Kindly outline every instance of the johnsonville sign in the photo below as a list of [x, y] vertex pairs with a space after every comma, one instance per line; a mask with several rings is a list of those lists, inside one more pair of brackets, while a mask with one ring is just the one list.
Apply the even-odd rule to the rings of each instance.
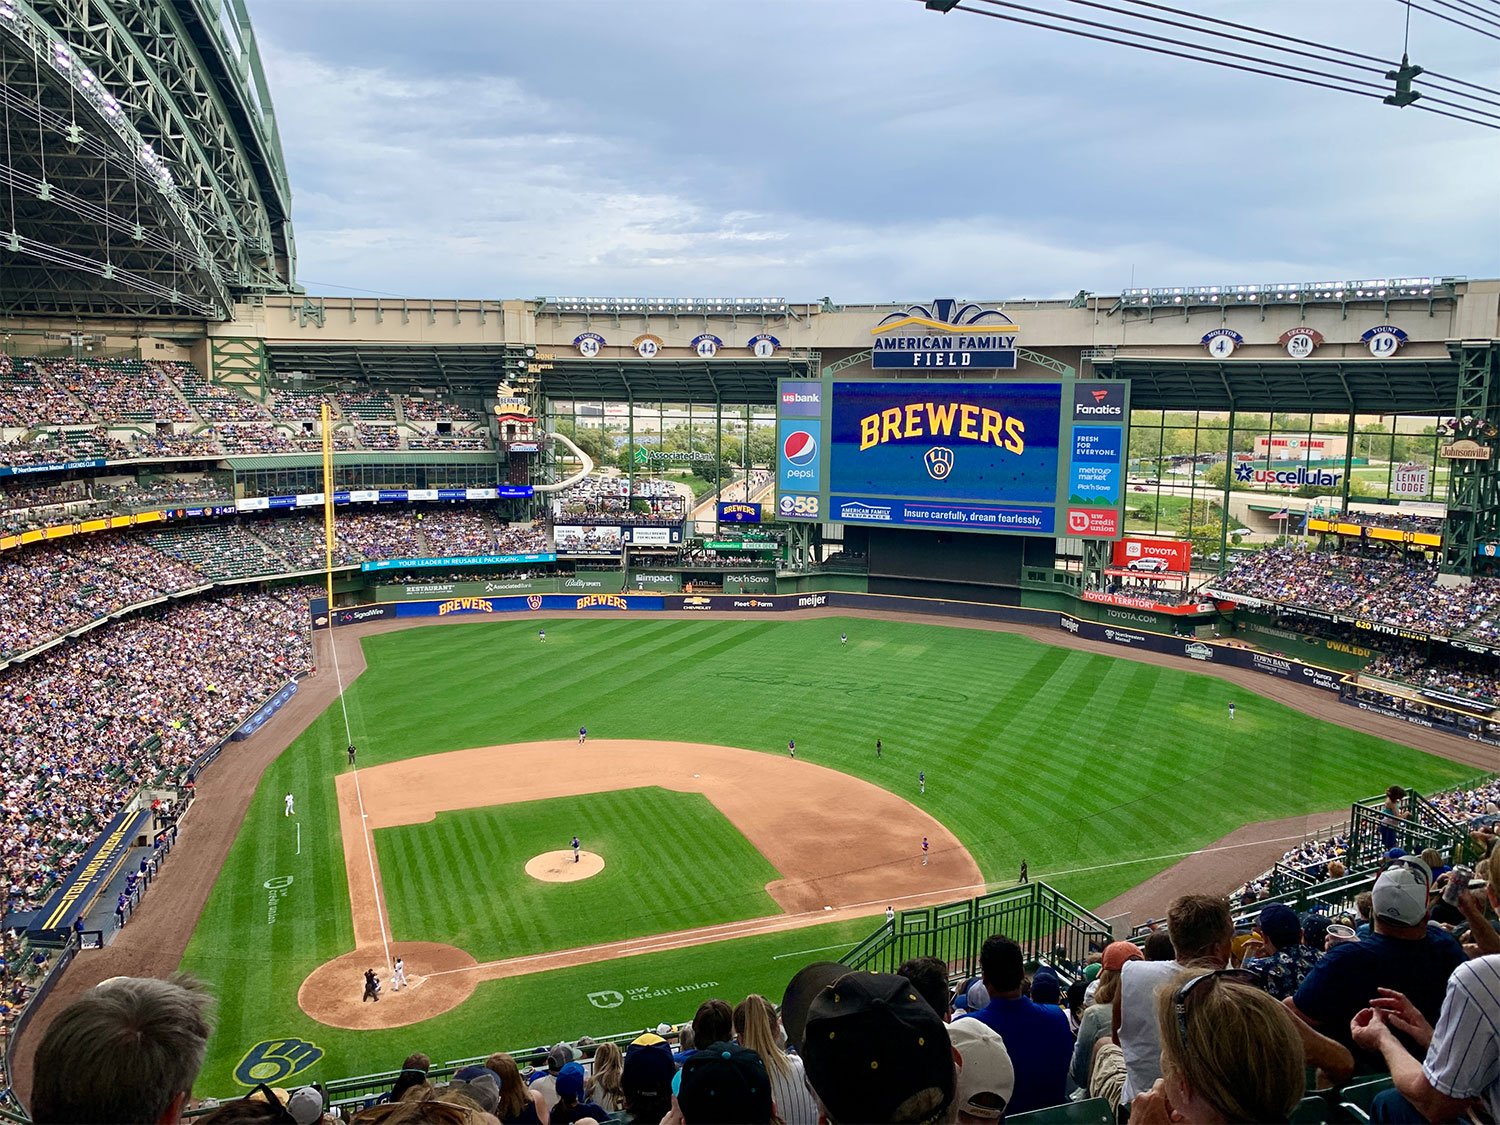
[[1443, 458], [1451, 460], [1490, 460], [1492, 456], [1492, 448], [1469, 439], [1463, 439], [1442, 447], [1439, 452]]

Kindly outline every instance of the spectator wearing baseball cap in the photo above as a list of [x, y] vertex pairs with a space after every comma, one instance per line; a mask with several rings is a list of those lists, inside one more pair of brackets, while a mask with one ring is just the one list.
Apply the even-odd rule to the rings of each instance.
[[1001, 1035], [1017, 1076], [1008, 1112], [1017, 1114], [1065, 1102], [1067, 1077], [1075, 1045], [1065, 1014], [1057, 1006], [1037, 1004], [1022, 994], [1024, 967], [1022, 951], [1014, 940], [995, 934], [984, 941], [980, 957], [983, 984], [991, 999], [987, 1006], [964, 1017], [985, 1023]]
[[763, 1059], [753, 1050], [724, 1040], [699, 1049], [681, 1068], [677, 1102], [684, 1125], [770, 1125], [773, 1113], [773, 1099], [770, 1077]]
[[906, 979], [897, 975], [847, 972], [817, 992], [808, 1006], [801, 1049], [808, 1080], [821, 1105], [824, 1118], [832, 1124], [940, 1121], [954, 1098], [956, 1071], [953, 1048], [942, 1020]]
[[1430, 871], [1420, 859], [1403, 857], [1380, 874], [1372, 891], [1373, 933], [1359, 941], [1340, 943], [1321, 957], [1287, 1005], [1307, 1023], [1355, 1052], [1356, 1069], [1366, 1073], [1385, 1069], [1380, 1056], [1357, 1049], [1351, 1036], [1350, 1021], [1385, 987], [1405, 994], [1430, 1025], [1437, 1023], [1449, 977], [1467, 958], [1453, 936], [1427, 925]]
[[963, 1123], [994, 1122], [1004, 1117], [1012, 1097], [1015, 1083], [1014, 1069], [1004, 1043], [998, 1033], [978, 1019], [961, 1019], [949, 1025], [950, 1043], [959, 1056], [960, 1068], [956, 1079], [954, 1105], [957, 1121]]
[[669, 1045], [662, 1037], [653, 1033], [645, 1033], [630, 1043], [626, 1049], [621, 1081], [626, 1111], [629, 1121], [655, 1125], [671, 1110], [671, 1087], [676, 1068]]
[[551, 1110], [550, 1121], [554, 1125], [569, 1125], [584, 1118], [590, 1118], [602, 1122], [609, 1116], [608, 1111], [596, 1103], [584, 1100], [585, 1084], [585, 1071], [578, 1062], [569, 1062], [561, 1068], [555, 1080], [559, 1101]]
[[[1295, 911], [1283, 903], [1271, 903], [1262, 908], [1257, 925], [1261, 954], [1247, 957], [1244, 967], [1260, 974], [1265, 982], [1265, 991], [1279, 1001], [1293, 996], [1319, 959], [1320, 953], [1303, 943], [1302, 923]], [[1249, 947], [1252, 951], [1256, 948], [1253, 942]]]
[[577, 1052], [568, 1042], [559, 1042], [547, 1051], [547, 1069], [545, 1073], [530, 1080], [531, 1089], [541, 1094], [549, 1110], [557, 1104], [558, 1098], [556, 1087], [556, 1079], [563, 1066], [577, 1059]]
[[1128, 961], [1143, 960], [1144, 956], [1140, 948], [1130, 941], [1117, 941], [1106, 946], [1099, 967], [1093, 1002], [1085, 1011], [1080, 1022], [1069, 1069], [1069, 1078], [1075, 1088], [1087, 1090], [1095, 1045], [1101, 1038], [1108, 1039], [1111, 1032], [1114, 999], [1118, 991], [1121, 967]]

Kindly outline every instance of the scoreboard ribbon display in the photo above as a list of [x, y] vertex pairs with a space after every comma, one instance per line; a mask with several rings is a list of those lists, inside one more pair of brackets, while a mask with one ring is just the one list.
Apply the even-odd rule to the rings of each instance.
[[1041, 535], [1116, 538], [1121, 532], [1128, 387], [1120, 382], [838, 379], [827, 381], [816, 396], [801, 382], [793, 395], [784, 386], [778, 428], [779, 448], [777, 515], [783, 518]]

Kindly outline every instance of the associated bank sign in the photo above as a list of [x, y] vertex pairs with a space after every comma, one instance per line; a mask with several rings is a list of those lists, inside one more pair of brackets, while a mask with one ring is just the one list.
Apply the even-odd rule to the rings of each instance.
[[962, 304], [952, 299], [936, 299], [928, 305], [915, 304], [886, 316], [872, 330], [872, 367], [876, 369], [954, 368], [1014, 370], [1017, 364], [1016, 342], [1018, 326], [1006, 313], [970, 302]]

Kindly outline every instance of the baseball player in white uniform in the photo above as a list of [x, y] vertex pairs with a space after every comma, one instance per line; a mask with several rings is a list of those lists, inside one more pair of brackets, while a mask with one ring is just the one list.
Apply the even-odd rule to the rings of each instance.
[[284, 816], [295, 816], [294, 803], [294, 794], [290, 792], [286, 794], [284, 801]]
[[405, 971], [404, 962], [403, 958], [397, 957], [394, 963], [392, 981], [393, 991], [398, 991], [404, 986], [408, 984]]

